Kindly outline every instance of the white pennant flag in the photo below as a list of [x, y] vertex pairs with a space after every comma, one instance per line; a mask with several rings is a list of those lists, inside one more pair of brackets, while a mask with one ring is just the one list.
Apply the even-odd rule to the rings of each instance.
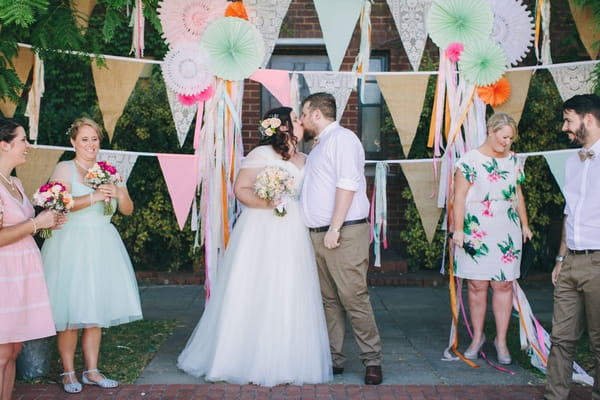
[[580, 94], [589, 94], [593, 92], [593, 80], [591, 79], [591, 75], [594, 69], [594, 64], [588, 63], [586, 64], [577, 64], [559, 67], [548, 68], [553, 77], [554, 80], [563, 101], [565, 101], [575, 95]]
[[337, 121], [341, 120], [344, 111], [351, 92], [356, 86], [357, 75], [353, 73], [323, 72], [317, 72], [303, 71], [302, 73], [311, 93], [322, 92], [326, 92], [331, 94], [336, 98], [337, 114]]
[[395, 22], [396, 27], [398, 31], [410, 63], [414, 71], [418, 71], [420, 65], [428, 34], [425, 24], [425, 18], [432, 3], [432, 0], [387, 0], [387, 2]]
[[189, 106], [184, 105], [179, 101], [175, 92], [168, 87], [165, 86], [170, 107], [174, 124], [175, 124], [180, 147], [183, 146], [193, 120], [196, 114], [198, 105], [197, 103]]
[[124, 183], [126, 183], [135, 164], [138, 156], [136, 153], [119, 152], [115, 151], [105, 150], [100, 150], [99, 153], [98, 159], [102, 161], [106, 161], [115, 166], [118, 172], [123, 178]]
[[287, 13], [291, 0], [244, 0], [249, 20], [253, 23], [262, 35], [265, 45], [265, 57], [261, 66], [265, 68], [269, 61], [279, 35], [282, 22]]

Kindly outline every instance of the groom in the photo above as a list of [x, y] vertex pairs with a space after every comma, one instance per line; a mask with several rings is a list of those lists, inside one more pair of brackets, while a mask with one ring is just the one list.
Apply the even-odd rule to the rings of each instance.
[[301, 122], [304, 128], [304, 140], [314, 139], [314, 147], [308, 156], [301, 199], [305, 223], [309, 228], [311, 238], [315, 251], [322, 296], [327, 323], [334, 375], [343, 373], [345, 357], [342, 350], [344, 339], [346, 315], [348, 315], [355, 337], [360, 349], [360, 357], [366, 369], [365, 384], [376, 385], [382, 382], [381, 357], [381, 343], [369, 296], [366, 277], [369, 257], [369, 226], [367, 218], [369, 211], [369, 203], [366, 193], [366, 180], [364, 174], [365, 154], [361, 143], [353, 132], [340, 126], [336, 119], [336, 104], [334, 96], [327, 93], [314, 93], [303, 100]]

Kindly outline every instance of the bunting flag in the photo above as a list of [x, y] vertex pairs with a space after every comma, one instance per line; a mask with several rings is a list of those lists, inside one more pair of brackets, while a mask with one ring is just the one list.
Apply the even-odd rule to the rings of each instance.
[[415, 204], [419, 213], [428, 242], [431, 243], [438, 225], [442, 209], [437, 207], [437, 198], [434, 194], [436, 185], [435, 178], [433, 171], [433, 165], [436, 164], [439, 170], [439, 160], [434, 163], [428, 162], [401, 163], [401, 166], [404, 174], [409, 184]]
[[341, 120], [342, 116], [347, 104], [352, 89], [356, 87], [356, 73], [317, 72], [303, 71], [302, 73], [307, 84], [310, 93], [325, 92], [332, 94], [336, 98], [337, 116], [337, 121]]
[[26, 195], [29, 199], [37, 189], [42, 185], [47, 183], [53, 171], [55, 166], [62, 155], [65, 151], [60, 150], [31, 147], [28, 151], [26, 164], [16, 167], [16, 174], [22, 182]]
[[533, 74], [533, 70], [519, 70], [515, 71], [509, 71], [505, 73], [505, 76], [509, 81], [511, 88], [511, 94], [507, 101], [493, 108], [495, 112], [503, 112], [512, 116], [518, 124], [522, 115], [527, 96], [531, 78]]
[[561, 191], [564, 196], [565, 169], [566, 161], [577, 149], [570, 149], [572, 150], [552, 152], [542, 153]]
[[[17, 56], [12, 59], [16, 74], [23, 85], [27, 80], [29, 73], [33, 66], [34, 62], [34, 56], [31, 50], [26, 47], [19, 46]], [[18, 105], [7, 99], [0, 99], [0, 110], [5, 118], [12, 118]], [[19, 89], [18, 93], [20, 96], [21, 92]]]
[[569, 0], [569, 6], [581, 40], [591, 59], [597, 59], [600, 49], [600, 47], [597, 42], [600, 41], [600, 31], [594, 19], [592, 8], [589, 6], [581, 7], [573, 0]]
[[291, 0], [244, 0], [250, 22], [254, 24], [261, 34], [265, 44], [265, 58], [261, 65], [263, 69], [267, 65], [269, 61], [279, 35], [282, 23], [287, 13]]
[[563, 101], [565, 101], [575, 95], [580, 94], [586, 94], [593, 93], [593, 85], [594, 83], [591, 77], [594, 68], [593, 64], [588, 63], [586, 64], [570, 64], [565, 66], [549, 68], [549, 70], [554, 80]]
[[291, 106], [291, 91], [289, 71], [285, 70], [259, 69], [248, 78], [260, 83], [280, 102], [282, 106]]
[[157, 155], [165, 181], [167, 185], [180, 230], [183, 230], [187, 218], [194, 198], [197, 182], [197, 171], [198, 155], [168, 154], [157, 154]]
[[75, 11], [76, 19], [75, 21], [81, 31], [85, 33], [87, 29], [89, 23], [89, 19], [96, 4], [98, 0], [70, 0], [71, 8]]
[[428, 74], [422, 74], [418, 75], [380, 75], [376, 77], [380, 89], [391, 114], [401, 142], [405, 158], [407, 158], [418, 127], [422, 110], [429, 78]]
[[136, 153], [117, 152], [104, 150], [100, 150], [98, 156], [99, 159], [103, 161], [107, 161], [114, 166], [122, 177], [125, 183], [126, 183], [137, 160], [138, 154]]
[[35, 54], [34, 63], [32, 84], [29, 93], [25, 114], [29, 119], [29, 139], [37, 143], [40, 110], [41, 106], [41, 98], [43, 95], [45, 89], [44, 82], [44, 66], [43, 61], [39, 58], [38, 54]]
[[136, 84], [140, 74], [144, 66], [142, 62], [127, 61], [107, 58], [103, 60], [106, 66], [97, 66], [95, 61], [91, 66], [100, 109], [103, 116], [104, 127], [111, 141], [112, 139], [115, 127]]
[[180, 148], [184, 143], [192, 123], [198, 107], [198, 102], [188, 106], [181, 103], [178, 99], [177, 94], [166, 85], [165, 85], [168, 101], [170, 107], [173, 120], [176, 130]]
[[427, 39], [428, 34], [425, 24], [425, 19], [433, 0], [415, 0], [411, 1], [401, 0], [387, 0], [388, 5], [392, 14], [394, 21], [410, 63], [414, 71], [418, 71]]
[[363, 7], [363, 2], [368, 0], [314, 0], [315, 9], [317, 13], [332, 71], [339, 71], [345, 54], [349, 44], [357, 22]]

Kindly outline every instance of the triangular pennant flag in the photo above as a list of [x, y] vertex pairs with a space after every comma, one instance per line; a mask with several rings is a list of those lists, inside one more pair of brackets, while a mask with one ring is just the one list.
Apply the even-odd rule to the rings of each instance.
[[145, 64], [140, 62], [110, 59], [105, 59], [106, 66], [98, 67], [95, 62], [92, 62], [92, 72], [99, 104], [103, 117], [104, 127], [111, 141], [118, 120], [122, 113], [131, 93], [135, 86], [141, 72]]
[[428, 33], [425, 24], [425, 18], [432, 3], [432, 0], [416, 0], [411, 1], [401, 0], [387, 0], [388, 5], [392, 14], [397, 29], [410, 63], [414, 71], [418, 70], [421, 62], [422, 56], [427, 40]]
[[565, 66], [547, 68], [552, 75], [563, 102], [575, 95], [580, 94], [589, 94], [593, 92], [593, 87], [594, 81], [591, 77], [594, 68], [594, 64], [573, 64]]
[[600, 31], [598, 25], [594, 20], [593, 9], [589, 6], [581, 7], [573, 0], [569, 0], [570, 9], [581, 40], [591, 59], [597, 59], [600, 49], [597, 42], [600, 41]]
[[165, 181], [167, 185], [180, 230], [183, 230], [196, 191], [198, 170], [197, 166], [198, 160], [198, 155], [162, 154], [157, 155]]
[[[22, 83], [26, 82], [30, 71], [34, 62], [34, 56], [31, 50], [26, 47], [19, 47], [18, 52], [16, 57], [12, 59], [15, 69], [15, 71], [19, 79]], [[18, 105], [7, 99], [0, 99], [0, 110], [5, 118], [12, 118]], [[20, 96], [21, 92], [19, 89], [18, 93]]]
[[508, 80], [510, 84], [511, 90], [510, 96], [507, 101], [500, 105], [495, 107], [493, 107], [495, 112], [503, 112], [512, 116], [518, 124], [522, 115], [522, 114], [527, 97], [530, 82], [533, 72], [532, 70], [519, 70], [515, 71], [509, 71], [505, 73], [505, 76]]
[[32, 147], [28, 150], [27, 163], [17, 167], [15, 172], [23, 184], [26, 196], [30, 198], [39, 187], [47, 182], [51, 175], [57, 162], [63, 154], [63, 150], [48, 149], [44, 149]]
[[543, 155], [561, 191], [564, 195], [565, 170], [566, 160], [574, 154], [572, 153], [578, 150], [574, 149], [570, 151], [565, 151], [544, 153]]
[[77, 25], [84, 34], [87, 29], [89, 23], [89, 19], [96, 4], [98, 0], [71, 0], [71, 7], [75, 12], [75, 20]]
[[198, 105], [197, 103], [189, 106], [184, 105], [178, 100], [177, 93], [165, 85], [168, 100], [173, 120], [176, 129], [180, 147], [184, 145], [185, 140], [197, 111]]
[[117, 170], [122, 177], [124, 182], [126, 183], [137, 160], [138, 155], [135, 153], [117, 151], [103, 150], [99, 151], [98, 159], [102, 161], [106, 161], [113, 165]]
[[248, 78], [260, 83], [269, 90], [270, 93], [280, 102], [282, 106], [291, 106], [290, 93], [290, 82], [289, 71], [284, 70], [260, 69]]
[[379, 87], [386, 102], [399, 135], [405, 157], [407, 158], [418, 127], [422, 110], [429, 77], [429, 75], [423, 74], [417, 75], [381, 75], [377, 76], [377, 80]]
[[261, 34], [264, 40], [265, 46], [265, 57], [261, 66], [263, 68], [267, 65], [269, 61], [279, 35], [282, 22], [287, 13], [291, 0], [244, 0], [250, 22], [254, 24]]
[[363, 6], [363, 0], [313, 0], [325, 42], [327, 52], [330, 62], [332, 71], [339, 71], [342, 62]]
[[428, 242], [431, 243], [435, 234], [439, 221], [442, 209], [437, 207], [437, 196], [431, 194], [436, 186], [432, 163], [429, 161], [420, 163], [404, 163], [400, 164], [409, 184], [415, 204], [419, 213]]
[[310, 93], [325, 92], [332, 94], [336, 98], [337, 116], [337, 121], [341, 120], [344, 111], [352, 89], [356, 87], [356, 80], [357, 78], [355, 73], [320, 72], [314, 72], [304, 71], [302, 73], [307, 84]]

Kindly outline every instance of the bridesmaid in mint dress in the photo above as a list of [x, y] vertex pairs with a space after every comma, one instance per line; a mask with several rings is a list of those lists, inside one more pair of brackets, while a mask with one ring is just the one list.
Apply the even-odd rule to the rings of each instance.
[[42, 254], [53, 315], [58, 333], [57, 344], [63, 367], [62, 380], [64, 390], [70, 393], [78, 393], [83, 389], [75, 374], [74, 356], [78, 340], [78, 330], [83, 329], [81, 339], [85, 368], [81, 377], [83, 383], [108, 388], [116, 387], [119, 383], [99, 373], [97, 363], [102, 334], [101, 329], [141, 319], [142, 315], [138, 289], [132, 265], [124, 245], [116, 229], [111, 223], [111, 215], [104, 215], [104, 199], [110, 198], [114, 208], [125, 215], [131, 215], [134, 207], [125, 185], [103, 184], [95, 190], [85, 184], [85, 176], [96, 161], [103, 133], [95, 122], [86, 118], [80, 118], [73, 123], [69, 131], [71, 142], [75, 150], [75, 159], [58, 163], [50, 180], [62, 182], [72, 193], [75, 205], [69, 215], [69, 220], [60, 231], [55, 232], [43, 245]]
[[43, 273], [41, 255], [32, 235], [39, 229], [52, 227], [63, 220], [48, 209], [35, 216], [33, 207], [27, 198], [19, 179], [11, 176], [11, 172], [15, 167], [25, 163], [29, 146], [24, 128], [14, 121], [7, 119], [0, 119], [0, 400], [8, 400], [12, 398], [16, 367], [15, 362], [24, 341], [53, 336], [55, 331]]

